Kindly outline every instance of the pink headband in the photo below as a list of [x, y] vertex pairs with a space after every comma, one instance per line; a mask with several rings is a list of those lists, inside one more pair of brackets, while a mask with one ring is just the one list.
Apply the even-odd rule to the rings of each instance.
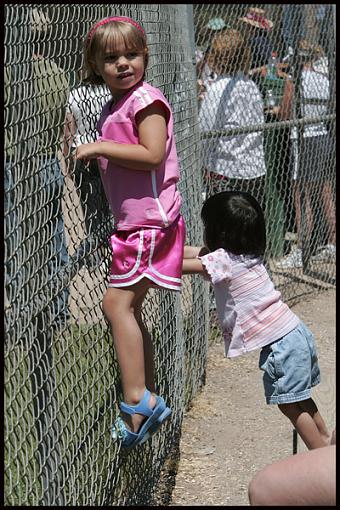
[[87, 37], [87, 41], [90, 41], [98, 27], [99, 27], [113, 21], [120, 21], [128, 23], [132, 25], [138, 29], [142, 34], [145, 38], [145, 32], [140, 25], [128, 17], [113, 16], [113, 17], [104, 18], [93, 26], [93, 27], [90, 31]]

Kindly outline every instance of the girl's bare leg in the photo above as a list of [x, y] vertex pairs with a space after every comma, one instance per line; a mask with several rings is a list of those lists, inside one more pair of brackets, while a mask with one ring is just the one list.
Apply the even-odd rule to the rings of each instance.
[[320, 434], [324, 441], [325, 445], [330, 443], [331, 436], [323, 419], [314, 401], [311, 398], [304, 401], [299, 402], [300, 407], [312, 417], [315, 424]]
[[[117, 357], [120, 368], [124, 399], [127, 404], [136, 405], [141, 399], [146, 389], [144, 347], [143, 335], [135, 316], [135, 307], [145, 295], [150, 285], [148, 281], [144, 279], [132, 286], [127, 288], [108, 288], [103, 300], [103, 308], [105, 315], [110, 323]], [[137, 432], [141, 424], [145, 417], [139, 414], [131, 415], [124, 415], [124, 419], [133, 432]], [[156, 401], [155, 396], [151, 394], [150, 403], [151, 408], [155, 405]]]
[[300, 402], [285, 404], [279, 404], [278, 406], [281, 412], [288, 417], [308, 449], [313, 449], [325, 446], [329, 444], [329, 434], [321, 416], [317, 409], [316, 405], [312, 399], [307, 399], [307, 400]]
[[146, 293], [139, 299], [140, 300], [136, 303], [135, 310], [135, 316], [138, 324], [142, 333], [144, 350], [145, 376], [145, 380], [146, 386], [151, 392], [155, 392], [154, 361], [154, 357], [153, 344], [151, 336], [149, 332], [143, 322], [141, 314], [142, 306]]

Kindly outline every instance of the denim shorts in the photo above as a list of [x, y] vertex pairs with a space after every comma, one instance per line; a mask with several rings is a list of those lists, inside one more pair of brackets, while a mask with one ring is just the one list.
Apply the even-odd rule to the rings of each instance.
[[259, 361], [259, 368], [264, 371], [263, 380], [266, 400], [267, 404], [280, 404], [291, 403], [305, 400], [311, 397], [311, 388], [320, 383], [320, 373], [314, 337], [311, 332], [302, 321], [289, 333], [278, 340], [262, 348]]

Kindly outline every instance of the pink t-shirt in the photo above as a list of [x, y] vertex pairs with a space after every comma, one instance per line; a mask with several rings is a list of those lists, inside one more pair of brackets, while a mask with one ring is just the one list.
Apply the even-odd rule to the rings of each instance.
[[105, 105], [98, 123], [99, 140], [127, 144], [139, 144], [136, 114], [154, 102], [159, 101], [163, 104], [166, 111], [167, 129], [166, 154], [159, 168], [148, 171], [135, 170], [120, 166], [102, 157], [97, 158], [105, 191], [118, 230], [134, 230], [141, 227], [162, 229], [170, 225], [180, 214], [181, 198], [176, 186], [179, 179], [179, 167], [173, 131], [173, 116], [170, 106], [160, 90], [144, 82], [140, 82], [111, 109], [111, 101]]
[[221, 248], [200, 258], [214, 287], [217, 311], [221, 328], [224, 336], [226, 357], [234, 357], [240, 355], [269, 344], [290, 332], [299, 324], [300, 320], [281, 299], [281, 294], [275, 288], [260, 258], [255, 257], [231, 254]]

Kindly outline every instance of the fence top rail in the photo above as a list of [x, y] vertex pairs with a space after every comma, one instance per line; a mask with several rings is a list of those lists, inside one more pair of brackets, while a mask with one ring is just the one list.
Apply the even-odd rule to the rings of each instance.
[[336, 117], [336, 114], [328, 114], [330, 115], [325, 115], [311, 118], [307, 118], [292, 120], [269, 122], [254, 125], [250, 126], [246, 126], [237, 128], [232, 128], [224, 130], [218, 130], [203, 132], [201, 132], [201, 138], [205, 139], [220, 136], [230, 136], [247, 133], [250, 133], [258, 131], [264, 131], [274, 129], [280, 129], [288, 127], [299, 126], [312, 125], [323, 122], [335, 121]]

